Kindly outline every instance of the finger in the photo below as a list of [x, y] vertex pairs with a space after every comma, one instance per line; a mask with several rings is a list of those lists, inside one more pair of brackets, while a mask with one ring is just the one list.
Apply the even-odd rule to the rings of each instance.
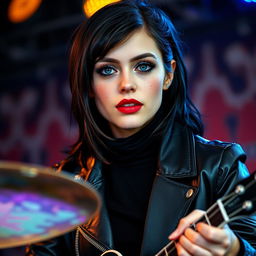
[[175, 246], [176, 244], [177, 255], [180, 256], [191, 256], [181, 245], [180, 243], [176, 243]]
[[169, 235], [169, 239], [172, 240], [176, 240], [182, 233], [183, 235], [184, 230], [189, 227], [192, 223], [194, 223], [198, 220], [203, 216], [205, 212], [201, 210], [195, 210], [189, 214], [185, 217], [180, 220], [178, 225], [176, 229]]
[[224, 228], [224, 229], [211, 226], [208, 225], [204, 223], [198, 223], [196, 226], [196, 230], [206, 239], [211, 242], [225, 244], [227, 248], [228, 247], [230, 246], [230, 237], [229, 232], [233, 232], [229, 229]]
[[[227, 250], [222, 245], [222, 244], [211, 242], [204, 238], [201, 234], [197, 232], [192, 229], [189, 228], [185, 230], [184, 235], [191, 243], [197, 246], [202, 249], [206, 250], [214, 255], [224, 255]], [[187, 251], [188, 249], [190, 253], [192, 251], [187, 248]], [[206, 252], [201, 252], [204, 253]]]
[[210, 256], [212, 255], [209, 250], [208, 250], [205, 248], [199, 246], [199, 245], [192, 242], [184, 235], [182, 235], [179, 239], [179, 243], [182, 247], [183, 248], [190, 254], [194, 256]]
[[199, 233], [194, 230], [190, 228], [189, 228], [185, 230], [184, 235], [187, 239], [189, 239], [191, 243], [196, 244], [196, 245], [206, 249], [210, 247], [211, 247], [212, 244]]
[[214, 253], [217, 253], [224, 252], [225, 255], [235, 255], [239, 252], [240, 248], [240, 243], [238, 239], [234, 233], [229, 227], [227, 224], [223, 229], [214, 227], [213, 227], [203, 223], [199, 223], [197, 226], [197, 230], [202, 236], [204, 238], [210, 243], [208, 246], [206, 242], [206, 244], [209, 249]]

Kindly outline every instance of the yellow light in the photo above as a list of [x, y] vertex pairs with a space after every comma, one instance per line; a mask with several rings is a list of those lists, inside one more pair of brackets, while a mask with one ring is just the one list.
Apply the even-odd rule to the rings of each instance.
[[39, 7], [42, 1], [43, 0], [12, 0], [8, 8], [8, 17], [11, 22], [16, 23], [22, 22], [24, 21], [33, 15]]
[[84, 11], [87, 17], [89, 17], [91, 16], [97, 11], [106, 5], [107, 5], [111, 3], [118, 2], [121, 0], [87, 0], [86, 2], [85, 0], [84, 7]]

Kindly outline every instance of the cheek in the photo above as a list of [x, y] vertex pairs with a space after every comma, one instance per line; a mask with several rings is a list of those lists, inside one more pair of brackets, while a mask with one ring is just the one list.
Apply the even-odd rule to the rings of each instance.
[[160, 78], [162, 77], [154, 77], [156, 78], [152, 78], [150, 82], [150, 87], [149, 94], [153, 97], [157, 97], [162, 95], [163, 85], [163, 79]]
[[105, 89], [98, 87], [94, 89], [95, 100], [98, 101], [102, 101], [107, 100], [108, 96], [107, 90], [103, 90]]
[[94, 95], [96, 103], [98, 102], [103, 103], [108, 100], [108, 99], [110, 96], [109, 89], [108, 91], [108, 86], [103, 82], [97, 81], [97, 78], [93, 86]]
[[95, 93], [95, 103], [98, 110], [104, 117], [105, 115], [105, 114], [108, 108], [109, 104], [107, 93], [103, 91], [99, 92], [101, 93]]

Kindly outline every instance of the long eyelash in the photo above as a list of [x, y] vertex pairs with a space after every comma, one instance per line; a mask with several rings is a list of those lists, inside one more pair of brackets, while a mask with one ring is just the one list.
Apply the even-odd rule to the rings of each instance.
[[147, 65], [151, 68], [149, 70], [145, 71], [142, 72], [149, 72], [157, 65], [153, 63], [148, 61], [141, 61], [143, 62], [139, 62], [136, 66], [135, 68], [136, 70], [139, 66], [143, 65]]
[[116, 70], [113, 66], [109, 65], [106, 65], [102, 66], [98, 68], [97, 67], [95, 71], [97, 71], [95, 72], [103, 76], [107, 76], [109, 75], [103, 74], [103, 70], [107, 68], [112, 68], [110, 69]]

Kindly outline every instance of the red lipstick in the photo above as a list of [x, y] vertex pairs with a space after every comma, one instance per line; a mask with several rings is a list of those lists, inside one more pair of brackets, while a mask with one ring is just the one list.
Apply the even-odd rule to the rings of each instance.
[[143, 105], [142, 103], [134, 99], [122, 99], [116, 106], [117, 110], [121, 112], [122, 113], [127, 114], [131, 114], [135, 113], [139, 111]]

